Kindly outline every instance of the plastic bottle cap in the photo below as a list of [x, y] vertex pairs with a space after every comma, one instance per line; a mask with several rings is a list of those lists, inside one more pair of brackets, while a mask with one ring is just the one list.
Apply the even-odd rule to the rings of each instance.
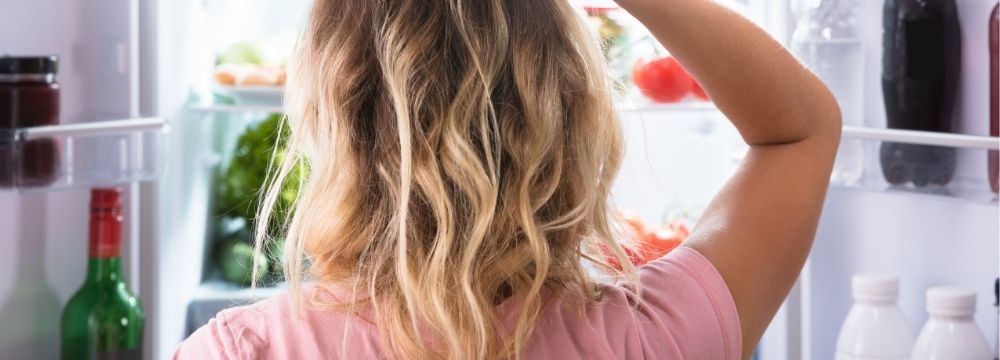
[[884, 301], [895, 302], [898, 296], [899, 282], [898, 277], [890, 275], [880, 274], [858, 274], [853, 277], [852, 282], [852, 294], [855, 300], [874, 301]]
[[970, 316], [975, 314], [976, 294], [972, 291], [964, 288], [948, 287], [936, 287], [927, 290], [927, 312], [933, 315], [952, 316]]

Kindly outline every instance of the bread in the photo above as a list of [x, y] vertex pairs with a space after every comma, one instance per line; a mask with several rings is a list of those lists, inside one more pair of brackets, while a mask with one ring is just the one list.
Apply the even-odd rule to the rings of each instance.
[[215, 79], [218, 84], [230, 86], [279, 86], [284, 85], [287, 76], [284, 66], [265, 66], [249, 64], [222, 64], [217, 67], [215, 73]]

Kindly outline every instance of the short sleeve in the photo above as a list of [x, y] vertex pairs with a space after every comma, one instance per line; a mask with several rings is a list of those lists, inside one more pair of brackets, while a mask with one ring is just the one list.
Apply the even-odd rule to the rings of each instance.
[[173, 360], [185, 360], [189, 359], [206, 360], [253, 359], [257, 358], [256, 350], [261, 342], [259, 337], [249, 332], [247, 327], [240, 326], [231, 320], [226, 310], [218, 314], [206, 324], [193, 333], [176, 348], [173, 356]]
[[721, 275], [710, 261], [694, 249], [680, 246], [669, 254], [640, 268], [639, 275], [642, 288], [640, 308], [656, 327], [663, 329], [676, 340], [677, 350], [686, 359], [740, 359], [742, 350], [741, 328], [734, 300]]

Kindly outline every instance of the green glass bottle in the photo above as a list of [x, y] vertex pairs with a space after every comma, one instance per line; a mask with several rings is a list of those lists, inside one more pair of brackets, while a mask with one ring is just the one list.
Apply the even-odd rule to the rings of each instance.
[[122, 226], [122, 201], [119, 189], [93, 189], [91, 196], [89, 234], [89, 256], [86, 280], [81, 288], [70, 300], [64, 309], [61, 321], [61, 357], [65, 360], [97, 360], [142, 359], [142, 349], [144, 314], [139, 301], [130, 291], [122, 276], [120, 255]]

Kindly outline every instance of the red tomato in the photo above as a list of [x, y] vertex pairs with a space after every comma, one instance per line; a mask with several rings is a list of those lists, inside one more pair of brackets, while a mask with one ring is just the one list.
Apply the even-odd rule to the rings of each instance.
[[665, 57], [646, 62], [641, 60], [633, 66], [633, 80], [643, 94], [656, 102], [676, 102], [684, 98], [691, 89], [693, 82], [692, 78], [682, 66], [672, 57]]
[[691, 93], [697, 98], [701, 100], [710, 101], [709, 97], [705, 91], [696, 80], [693, 80]]
[[646, 236], [642, 248], [644, 262], [652, 261], [664, 256], [679, 246], [687, 238], [690, 233], [689, 229], [684, 225], [680, 223], [672, 223], [664, 226], [659, 230]]

